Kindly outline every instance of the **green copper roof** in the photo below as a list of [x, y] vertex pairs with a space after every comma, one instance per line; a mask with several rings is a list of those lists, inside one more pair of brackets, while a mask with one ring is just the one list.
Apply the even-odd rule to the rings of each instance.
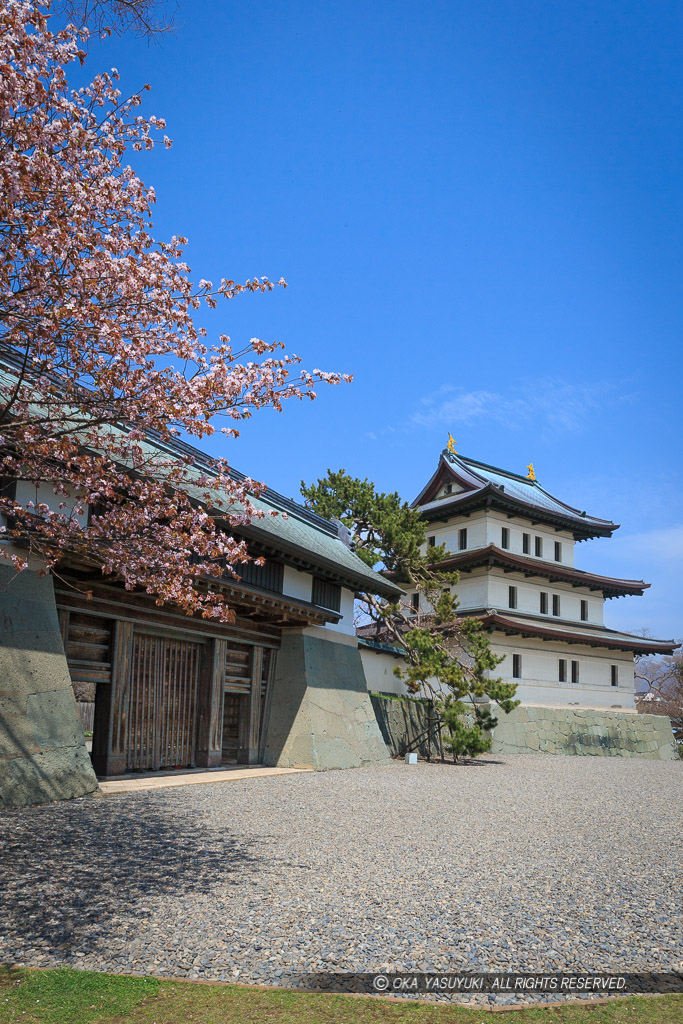
[[[265, 512], [265, 516], [235, 526], [235, 532], [291, 557], [290, 561], [325, 571], [356, 592], [368, 591], [394, 600], [402, 593], [401, 589], [366, 565], [341, 539], [336, 526], [313, 511], [268, 488], [257, 498], [250, 498], [254, 507]], [[167, 441], [150, 432], [140, 446], [145, 455], [145, 472], [158, 479], [165, 475], [161, 463], [186, 458], [193, 460], [188, 472], [199, 480], [202, 475], [209, 477], [215, 475], [215, 460], [205, 453], [181, 440]], [[228, 514], [240, 515], [242, 509], [228, 501], [224, 493], [215, 490], [212, 494], [211, 506]], [[202, 503], [209, 488], [190, 484], [185, 488], [191, 497]], [[0, 380], [11, 383], [15, 378], [11, 362], [6, 359], [5, 366], [0, 366]], [[236, 470], [230, 470], [234, 480], [242, 481], [247, 477]], [[35, 410], [40, 412], [40, 404], [36, 403]], [[158, 464], [156, 473], [154, 465], [155, 459]], [[276, 516], [269, 515], [274, 509]]]
[[[524, 515], [524, 507], [528, 508], [529, 512], [583, 536], [609, 535], [619, 527], [611, 521], [592, 516], [563, 502], [546, 491], [537, 480], [531, 480], [520, 475], [444, 450], [441, 455], [438, 468], [413, 504], [419, 507], [429, 518], [448, 509], [457, 516], [459, 506], [465, 504], [471, 507], [480, 497], [482, 502], [489, 496], [494, 504], [511, 506], [519, 509], [519, 515]], [[434, 492], [438, 480], [446, 481], [450, 478], [457, 481], [463, 489], [451, 495], [436, 498]]]

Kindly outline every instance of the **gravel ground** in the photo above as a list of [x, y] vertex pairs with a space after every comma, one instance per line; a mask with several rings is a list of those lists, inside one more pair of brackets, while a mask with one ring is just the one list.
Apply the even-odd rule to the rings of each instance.
[[46, 966], [67, 962], [89, 969], [289, 985], [295, 973], [308, 971], [443, 970], [610, 971], [680, 969], [683, 940], [680, 897], [682, 763], [590, 757], [490, 756], [473, 766], [405, 765], [278, 777], [130, 794], [0, 812], [0, 961]]

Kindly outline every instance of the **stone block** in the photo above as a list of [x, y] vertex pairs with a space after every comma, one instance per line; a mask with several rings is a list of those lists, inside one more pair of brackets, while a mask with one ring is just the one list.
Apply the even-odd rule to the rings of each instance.
[[331, 633], [329, 638], [296, 631], [284, 635], [278, 659], [269, 720], [266, 735], [264, 764], [285, 767], [309, 767], [321, 770], [389, 763], [389, 752], [383, 739], [368, 692], [359, 651], [355, 643], [338, 642]]
[[75, 702], [60, 633], [52, 580], [28, 570], [16, 575], [11, 567], [0, 566], [0, 806], [14, 806], [71, 798], [95, 791], [97, 786]]
[[0, 807], [22, 806], [82, 797], [97, 790], [97, 783], [84, 745], [37, 752], [30, 757], [20, 757], [0, 763]]
[[[14, 649], [7, 646], [0, 647], [0, 697], [16, 692], [19, 684], [21, 694], [66, 688], [71, 689], [71, 682], [61, 642], [61, 636], [58, 635], [59, 649], [50, 651], [39, 649], [32, 650], [24, 647]], [[42, 644], [45, 636], [39, 636], [36, 641], [38, 645]]]
[[84, 731], [75, 704], [71, 688], [31, 694], [27, 702], [27, 717], [34, 730], [37, 743], [42, 747], [51, 747], [84, 745]]

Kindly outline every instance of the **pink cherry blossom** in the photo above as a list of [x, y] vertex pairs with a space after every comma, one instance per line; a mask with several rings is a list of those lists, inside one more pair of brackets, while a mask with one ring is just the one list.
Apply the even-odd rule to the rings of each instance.
[[[36, 502], [24, 503], [0, 492], [0, 511], [7, 519], [3, 535], [23, 552], [10, 555], [18, 572], [28, 566], [27, 550], [39, 556], [48, 571], [57, 572], [65, 556], [155, 596], [158, 603], [172, 602], [188, 612], [230, 620], [233, 616], [214, 581], [238, 570], [249, 554], [232, 533], [251, 518], [265, 514], [251, 503], [263, 485], [233, 476], [224, 459], [208, 470], [167, 445], [183, 433], [199, 441], [220, 429], [228, 437], [238, 436], [238, 424], [263, 406], [280, 410], [286, 398], [314, 398], [318, 383], [337, 384], [349, 376], [301, 369], [299, 357], [285, 354], [282, 345], [255, 338], [235, 349], [225, 333], [210, 347], [193, 321], [194, 310], [246, 292], [270, 292], [276, 285], [268, 279], [192, 283], [184, 257], [185, 238], [157, 241], [150, 232], [154, 193], [125, 162], [126, 152], [152, 148], [156, 137], [168, 147], [164, 119], [137, 114], [144, 91], [123, 99], [116, 70], [98, 75], [85, 88], [69, 89], [65, 69], [75, 61], [84, 62], [86, 32], [70, 26], [54, 33], [49, 27], [49, 9], [24, 0], [0, 0], [0, 475], [41, 486]], [[56, 497], [46, 501], [45, 487]]]

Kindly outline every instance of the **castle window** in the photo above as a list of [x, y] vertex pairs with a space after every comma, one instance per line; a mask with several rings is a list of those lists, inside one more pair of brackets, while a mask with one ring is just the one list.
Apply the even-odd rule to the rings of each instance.
[[452, 484], [450, 483], [445, 485], [445, 493], [448, 494], [452, 493]]
[[571, 665], [571, 682], [577, 684], [579, 683], [579, 662], [575, 660], [572, 660]]
[[580, 617], [582, 621], [588, 621], [588, 600], [581, 600], [580, 605]]
[[554, 558], [556, 562], [562, 562], [562, 546], [561, 542], [554, 542]]
[[530, 535], [527, 533], [522, 533], [522, 548], [524, 554], [530, 554]]
[[555, 616], [560, 616], [560, 596], [556, 594], [553, 594], [552, 599], [552, 614]]
[[464, 551], [467, 547], [467, 528], [459, 529], [458, 537], [459, 549]]
[[434, 535], [427, 537], [427, 542], [429, 547], [434, 547], [436, 542], [436, 539]]
[[341, 604], [341, 588], [339, 585], [314, 577], [312, 588], [312, 603], [318, 606], [334, 611], [339, 612]]
[[521, 655], [517, 654], [513, 654], [513, 665], [512, 672], [513, 678], [522, 679], [522, 659]]
[[537, 535], [534, 539], [535, 557], [542, 557], [543, 553], [543, 538], [538, 536]]
[[510, 533], [509, 528], [503, 527], [501, 530], [501, 547], [504, 549], [509, 549], [510, 537]]
[[615, 687], [618, 686], [618, 666], [614, 664], [610, 666], [611, 682], [611, 686]]
[[239, 574], [243, 582], [263, 589], [279, 593], [283, 593], [284, 565], [269, 559], [264, 566], [257, 565], [255, 561], [243, 563], [239, 566]]
[[548, 592], [540, 592], [540, 614], [548, 614]]
[[416, 592], [411, 595], [411, 604], [412, 610], [416, 612], [419, 611], [419, 592]]
[[514, 586], [509, 586], [509, 594], [508, 596], [509, 608], [513, 609], [517, 609], [517, 588]]
[[558, 666], [558, 678], [559, 682], [567, 682], [567, 663], [566, 659], [559, 659]]

